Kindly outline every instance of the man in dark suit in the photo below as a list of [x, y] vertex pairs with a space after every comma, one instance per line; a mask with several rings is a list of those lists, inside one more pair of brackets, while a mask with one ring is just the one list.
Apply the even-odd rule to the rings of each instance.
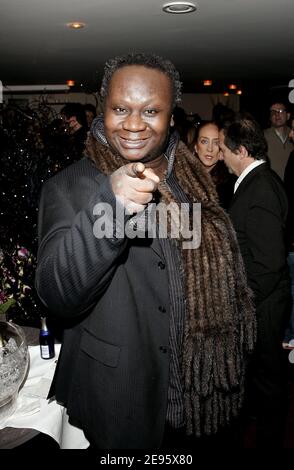
[[286, 258], [285, 235], [285, 226], [287, 214], [287, 200], [281, 180], [269, 167], [266, 161], [267, 144], [259, 125], [249, 116], [240, 115], [224, 126], [220, 133], [220, 141], [221, 157], [232, 172], [238, 176], [235, 186], [234, 195], [230, 206], [229, 213], [236, 231], [239, 244], [245, 265], [248, 281], [254, 295], [258, 325], [258, 336], [256, 348], [251, 364], [248, 383], [249, 401], [257, 418], [257, 447], [279, 447], [283, 445], [286, 403], [286, 384], [285, 361], [281, 346], [285, 325], [289, 317], [291, 305], [289, 279]]
[[[228, 427], [239, 414], [244, 394], [244, 382], [248, 353], [253, 350], [255, 337], [255, 319], [241, 256], [230, 220], [219, 206], [213, 183], [175, 133], [171, 132], [173, 107], [179, 103], [181, 86], [178, 73], [171, 62], [154, 55], [131, 54], [108, 61], [100, 90], [104, 101], [104, 114], [93, 121], [87, 148], [87, 157], [62, 171], [45, 183], [40, 201], [38, 266], [36, 276], [36, 286], [40, 297], [55, 317], [68, 321], [54, 382], [55, 398], [67, 407], [70, 422], [82, 428], [91, 444], [97, 448], [157, 448], [162, 446], [195, 447], [199, 437], [220, 433], [223, 437], [219, 442], [231, 445], [227, 432]], [[185, 222], [176, 218], [177, 209], [188, 206], [188, 223], [197, 235], [200, 225], [194, 227], [194, 201], [202, 203], [202, 227], [201, 246], [188, 242], [183, 230]], [[158, 221], [150, 216], [158, 201], [160, 206], [176, 208], [171, 218]], [[218, 440], [208, 438], [207, 444], [211, 445]]]

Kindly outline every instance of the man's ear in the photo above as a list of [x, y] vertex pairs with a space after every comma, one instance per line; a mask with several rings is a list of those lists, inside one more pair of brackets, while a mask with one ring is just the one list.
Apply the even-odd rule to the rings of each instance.
[[240, 146], [237, 152], [238, 152], [238, 154], [240, 158], [240, 160], [244, 160], [243, 159], [248, 157], [249, 155], [247, 149], [242, 145], [240, 145]]
[[287, 113], [287, 121], [289, 121], [291, 114], [289, 113]]

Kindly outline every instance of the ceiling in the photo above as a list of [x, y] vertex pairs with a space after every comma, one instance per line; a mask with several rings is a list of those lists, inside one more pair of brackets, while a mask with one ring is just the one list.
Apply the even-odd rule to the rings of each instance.
[[[167, 14], [162, 11], [163, 0], [0, 0], [1, 16], [0, 47], [0, 79], [3, 84], [61, 84], [70, 78], [97, 89], [99, 85], [104, 63], [108, 58], [133, 50], [154, 52], [170, 58], [179, 69], [186, 91], [194, 91], [198, 81], [209, 78], [220, 80], [264, 80], [283, 83], [294, 76], [294, 0], [197, 0], [197, 12], [183, 15]], [[65, 25], [69, 22], [78, 20], [86, 23], [86, 28], [79, 30], [71, 30]]]

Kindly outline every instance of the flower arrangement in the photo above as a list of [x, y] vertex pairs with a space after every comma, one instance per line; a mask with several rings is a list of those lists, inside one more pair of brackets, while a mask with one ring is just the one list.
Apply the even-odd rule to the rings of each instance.
[[11, 251], [0, 249], [0, 256], [1, 281], [0, 290], [0, 314], [4, 314], [9, 319], [16, 320], [23, 323], [30, 320], [30, 318], [40, 318], [40, 314], [42, 309], [41, 305], [34, 287], [35, 258], [28, 249], [17, 244]]
[[1, 181], [0, 196], [1, 200], [0, 219], [0, 315], [5, 314], [8, 320], [12, 320], [19, 325], [39, 325], [41, 317], [46, 316], [47, 312], [46, 307], [41, 304], [34, 286], [34, 280], [36, 267], [38, 202], [42, 185], [45, 180], [72, 163], [76, 159], [82, 158], [82, 154], [74, 156], [68, 146], [68, 142], [63, 126], [54, 109], [49, 106], [41, 99], [38, 103], [26, 105], [22, 107], [9, 103], [0, 108]]

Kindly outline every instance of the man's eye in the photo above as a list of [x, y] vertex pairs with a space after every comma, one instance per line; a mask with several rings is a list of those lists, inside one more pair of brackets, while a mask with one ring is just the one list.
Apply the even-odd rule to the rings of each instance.
[[126, 110], [124, 108], [116, 107], [118, 108], [114, 108], [114, 111], [118, 114], [122, 114], [126, 113]]
[[149, 115], [153, 115], [157, 114], [157, 111], [154, 109], [147, 109], [146, 111], [145, 109], [145, 114]]

